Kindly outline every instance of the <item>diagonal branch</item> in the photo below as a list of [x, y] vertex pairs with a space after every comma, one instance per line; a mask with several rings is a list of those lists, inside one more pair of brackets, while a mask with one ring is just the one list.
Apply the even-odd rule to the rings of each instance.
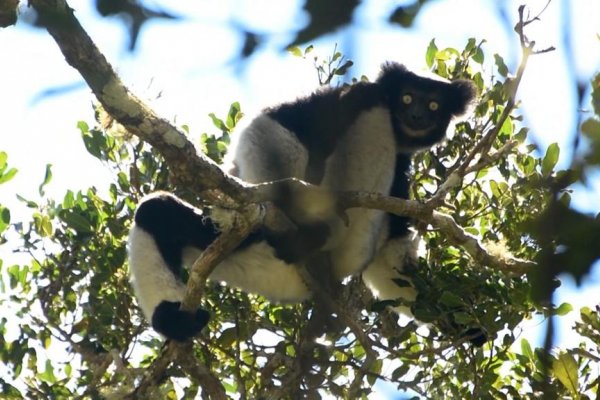
[[[455, 170], [451, 172], [446, 181], [439, 187], [437, 191], [427, 202], [433, 206], [438, 206], [443, 204], [445, 198], [449, 191], [461, 185], [462, 180], [467, 173], [472, 172], [476, 170], [476, 166], [481, 164], [481, 160], [487, 158], [490, 150], [502, 127], [517, 104], [516, 95], [524, 74], [529, 58], [533, 54], [539, 54], [554, 50], [554, 48], [550, 48], [538, 51], [534, 50], [535, 42], [530, 42], [525, 35], [524, 31], [524, 27], [533, 21], [538, 19], [539, 15], [528, 20], [524, 20], [523, 12], [524, 6], [519, 7], [519, 21], [516, 26], [515, 29], [519, 36], [521, 47], [521, 59], [514, 77], [505, 83], [508, 99], [500, 116], [493, 127], [489, 129], [471, 150], [460, 164]], [[471, 165], [472, 161], [479, 155], [479, 160], [475, 165]], [[500, 154], [507, 149], [499, 149]]]
[[212, 191], [218, 190], [233, 198], [244, 200], [245, 196], [242, 184], [222, 171], [215, 162], [198, 152], [182, 131], [165, 119], [160, 117], [125, 87], [110, 64], [96, 46], [75, 17], [72, 10], [64, 0], [31, 0], [30, 4], [39, 14], [41, 20], [50, 34], [55, 40], [68, 63], [79, 72], [107, 112], [130, 132], [149, 143], [163, 155], [178, 184], [184, 186], [197, 193], [203, 193], [203, 198], [218, 203], [222, 203], [225, 199]]
[[422, 203], [412, 200], [407, 200], [386, 196], [376, 193], [352, 192], [345, 192], [340, 194], [340, 201], [342, 208], [360, 207], [378, 209], [398, 215], [409, 216], [426, 223], [441, 231], [449, 242], [458, 247], [462, 248], [479, 263], [504, 272], [510, 274], [523, 275], [536, 265], [532, 262], [511, 257], [500, 258], [491, 255], [476, 237], [467, 232], [449, 215], [435, 210], [430, 203]]

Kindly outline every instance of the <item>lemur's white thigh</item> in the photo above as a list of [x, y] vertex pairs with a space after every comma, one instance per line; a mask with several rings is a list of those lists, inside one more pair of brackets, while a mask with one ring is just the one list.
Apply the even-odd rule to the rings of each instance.
[[[276, 257], [273, 249], [265, 242], [258, 242], [240, 250], [235, 251], [220, 263], [209, 277], [211, 281], [223, 282], [230, 286], [238, 288], [247, 293], [259, 294], [272, 301], [288, 303], [300, 302], [309, 298], [311, 294], [308, 288], [297, 271], [297, 267], [286, 263]], [[201, 253], [197, 250], [188, 249], [185, 254], [186, 261], [190, 267], [195, 258]]]
[[[389, 240], [380, 248], [372, 262], [368, 265], [362, 276], [364, 282], [371, 290], [376, 298], [383, 300], [390, 300], [403, 299], [414, 302], [417, 292], [412, 286], [400, 286], [394, 282], [394, 279], [400, 279], [412, 284], [410, 278], [402, 273], [406, 265], [417, 263], [417, 249], [419, 240], [413, 233], [408, 236]], [[405, 306], [398, 306], [393, 310], [406, 315], [412, 315], [409, 308]]]
[[168, 301], [177, 302], [182, 300], [185, 292], [185, 286], [172, 272], [164, 261], [152, 236], [134, 224], [130, 232], [128, 240], [129, 254], [129, 266], [133, 288], [140, 306], [149, 322], [151, 321], [154, 310], [162, 301]]

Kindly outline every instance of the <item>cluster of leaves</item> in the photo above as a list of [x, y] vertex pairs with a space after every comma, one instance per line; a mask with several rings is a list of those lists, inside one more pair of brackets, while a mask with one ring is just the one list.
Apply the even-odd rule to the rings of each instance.
[[[235, 102], [231, 104], [225, 120], [225, 121], [217, 117], [214, 113], [210, 113], [209, 115], [215, 127], [220, 130], [220, 134], [213, 134], [203, 133], [201, 136], [200, 146], [202, 151], [209, 157], [217, 163], [221, 164], [226, 153], [231, 139], [231, 135], [237, 124], [244, 114], [241, 112], [241, 108], [239, 102]], [[188, 132], [187, 126], [183, 128]]]
[[[488, 157], [497, 152], [505, 152], [499, 159], [468, 174], [463, 179], [463, 185], [452, 190], [440, 210], [450, 214], [465, 231], [481, 239], [493, 254], [502, 257], [509, 253], [524, 259], [532, 259], [540, 249], [522, 233], [522, 224], [532, 216], [539, 215], [546, 207], [551, 196], [549, 189], [539, 183], [554, 173], [558, 147], [552, 144], [543, 158], [535, 157], [535, 146], [525, 144], [527, 129], [519, 126], [520, 115], [510, 114], [504, 121], [500, 120], [508, 99], [505, 65], [500, 55], [494, 55], [494, 65], [500, 79], [492, 78], [491, 84], [486, 84], [483, 69], [485, 59], [481, 42], [470, 39], [462, 53], [455, 49], [438, 49], [433, 39], [426, 52], [426, 62], [435, 73], [445, 78], [468, 78], [474, 81], [481, 96], [470, 120], [457, 124], [454, 136], [443, 145], [416, 156], [413, 195], [419, 199], [428, 199], [459, 166], [476, 143], [501, 123], [500, 129], [491, 146]], [[419, 227], [428, 241], [427, 266], [416, 271], [424, 281], [420, 286], [421, 297], [429, 302], [419, 302], [416, 312], [419, 318], [428, 322], [441, 319], [452, 310], [458, 310], [444, 325], [481, 325], [492, 335], [506, 327], [512, 330], [522, 319], [533, 311], [533, 305], [529, 296], [529, 284], [521, 277], [515, 278], [474, 263], [464, 252], [450, 244], [444, 236], [425, 227]], [[485, 155], [479, 158], [485, 163]]]
[[[323, 59], [316, 55], [313, 56], [313, 65], [317, 73], [318, 82], [320, 86], [330, 85], [335, 77], [343, 77], [353, 65], [353, 61], [345, 59], [345, 58], [341, 52], [337, 50], [337, 45], [334, 47], [332, 55]], [[289, 53], [297, 57], [305, 59], [314, 51], [314, 45], [309, 45], [303, 51], [300, 47], [294, 46], [288, 48]]]
[[[597, 373], [600, 356], [598, 345], [600, 341], [600, 306], [596, 306], [595, 310], [585, 307], [580, 310], [580, 321], [575, 324], [575, 331], [585, 339], [576, 347], [558, 350], [553, 353], [549, 353], [542, 348], [532, 349], [527, 339], [521, 339], [520, 343], [521, 353], [507, 353], [510, 367], [510, 374], [506, 374], [501, 378], [502, 384], [501, 388], [505, 394], [514, 398], [521, 398], [523, 393], [527, 393], [529, 398], [557, 398], [590, 399], [597, 396], [600, 379]], [[551, 379], [547, 380], [549, 367], [551, 371]], [[530, 387], [524, 388], [524, 383]], [[519, 379], [510, 379], [514, 377]]]
[[[324, 392], [342, 398], [366, 398], [376, 381], [387, 381], [400, 389], [434, 398], [522, 397], [534, 399], [542, 389], [562, 397], [597, 389], [598, 383], [590, 378], [599, 361], [598, 350], [584, 344], [552, 356], [542, 349], [531, 350], [526, 341], [521, 341], [521, 355], [514, 352], [517, 324], [536, 310], [558, 315], [570, 310], [568, 304], [557, 308], [533, 302], [528, 278], [509, 276], [477, 263], [462, 249], [449, 244], [446, 237], [426, 226], [417, 226], [428, 244], [421, 267], [413, 275], [420, 292], [412, 311], [423, 321], [431, 323], [425, 333], [413, 323], [401, 328], [387, 320], [390, 314], [365, 310], [363, 283], [355, 279], [342, 289], [337, 299], [364, 331], [365, 338], [309, 303], [292, 306], [279, 305], [211, 283], [203, 303], [212, 313], [211, 323], [193, 348], [197, 359], [218, 376], [229, 394], [247, 398], [319, 398]], [[57, 398], [118, 396], [131, 390], [158, 354], [162, 341], [148, 327], [133, 299], [126, 270], [126, 237], [135, 206], [142, 196], [156, 190], [186, 191], [170, 184], [168, 171], [157, 151], [132, 138], [98, 108], [96, 126], [78, 123], [87, 150], [114, 172], [115, 181], [105, 190], [68, 191], [63, 199], [21, 200], [32, 210], [32, 221], [10, 225], [22, 241], [18, 250], [28, 255], [30, 262], [5, 268], [2, 275], [16, 319], [0, 319], [1, 340], [0, 359], [11, 368], [13, 384], [0, 380], [7, 398]], [[440, 210], [451, 215], [461, 227], [485, 242], [528, 260], [540, 255], [540, 242], [523, 232], [523, 223], [541, 215], [558, 195], [552, 184], [565, 175], [554, 170], [558, 157], [558, 146], [550, 146], [542, 157], [537, 157], [534, 146], [524, 144], [527, 132], [517, 111], [500, 120], [510, 92], [506, 81], [507, 69], [501, 57], [494, 54], [493, 73], [485, 73], [483, 43], [470, 39], [464, 50], [438, 49], [433, 40], [426, 53], [426, 64], [441, 77], [473, 79], [481, 95], [470, 119], [457, 125], [454, 137], [440, 147], [415, 157], [413, 195], [416, 199], [429, 199], [487, 132], [501, 125], [487, 155], [479, 157], [483, 166], [466, 174], [462, 186], [451, 190]], [[220, 163], [230, 140], [230, 134], [242, 115], [239, 104], [233, 103], [224, 119], [210, 115], [219, 135], [203, 134], [199, 145], [213, 159]], [[202, 390], [194, 379], [179, 384], [177, 393], [174, 379], [166, 379], [154, 394], [159, 398], [196, 397]], [[599, 310], [584, 309], [578, 333], [600, 344]], [[464, 340], [465, 327], [482, 326], [494, 341], [481, 348], [469, 347]], [[336, 52], [326, 63], [335, 76], [345, 64]], [[0, 183], [15, 175], [6, 166], [6, 157], [0, 153]], [[49, 168], [40, 189], [41, 197], [52, 176]], [[11, 223], [1, 210], [0, 233]], [[184, 373], [174, 364], [168, 376], [179, 377]], [[50, 357], [58, 349], [69, 356], [68, 360]], [[4, 340], [7, 331], [13, 332], [14, 340]]]
[[[26, 393], [25, 398], [72, 398], [83, 393], [96, 398], [102, 394], [111, 393], [114, 387], [133, 388], [133, 383], [140, 373], [139, 367], [147, 366], [150, 360], [139, 356], [141, 348], [158, 350], [161, 342], [157, 335], [140, 335], [148, 328], [133, 299], [126, 267], [126, 239], [136, 205], [143, 196], [155, 191], [172, 189], [167, 168], [158, 153], [145, 143], [135, 140], [98, 106], [96, 110], [96, 125], [92, 128], [82, 120], [78, 125], [86, 150], [113, 171], [114, 180], [105, 191], [94, 188], [75, 192], [68, 190], [62, 200], [44, 198], [44, 189], [52, 180], [51, 167], [47, 167], [44, 179], [39, 188], [40, 200], [32, 200], [17, 196], [31, 211], [31, 221], [11, 224], [8, 208], [1, 207], [2, 231], [12, 227], [12, 233], [20, 238], [21, 245], [12, 247], [31, 261], [22, 265], [12, 264], [3, 271], [2, 284], [6, 289], [14, 317], [0, 319], [0, 328], [4, 336], [7, 331], [16, 332], [16, 338], [10, 342], [2, 340], [0, 359], [12, 370], [12, 379], [20, 382], [17, 388], [6, 381], [0, 380], [4, 393], [11, 398], [22, 398], [21, 390]], [[202, 135], [200, 145], [212, 159], [221, 161], [229, 141], [229, 133], [242, 116], [239, 104], [233, 103], [224, 121], [211, 113], [212, 122], [221, 132], [221, 136]], [[6, 166], [6, 153], [0, 153], [0, 183], [10, 180], [17, 171]], [[228, 313], [243, 309], [235, 299], [221, 303], [216, 290], [212, 301]], [[115, 357], [135, 372], [122, 369], [108, 375], [107, 369]], [[78, 356], [73, 363], [53, 357], [56, 352]], [[173, 392], [172, 385], [165, 393]], [[216, 332], [224, 331], [217, 325]], [[131, 360], [134, 350], [137, 358]]]
[[[127, 352], [141, 322], [131, 311], [135, 309], [129, 292], [128, 277], [123, 267], [126, 262], [126, 237], [131, 216], [136, 204], [135, 194], [131, 192], [130, 179], [117, 174], [117, 181], [109, 186], [105, 200], [94, 187], [81, 191], [67, 191], [62, 200], [49, 199], [29, 200], [19, 197], [33, 215], [30, 222], [13, 224], [14, 232], [22, 241], [17, 251], [30, 259], [30, 263], [9, 265], [2, 278], [7, 282], [13, 316], [10, 320], [3, 319], [3, 328], [16, 331], [16, 339], [5, 345], [2, 359], [11, 369], [29, 398], [72, 398], [85, 383], [97, 381], [96, 371], [80, 369], [84, 365], [96, 365], [109, 350], [118, 349]], [[116, 140], [113, 136], [101, 135], [99, 130], [88, 130], [86, 124], [80, 123], [80, 127], [87, 147], [93, 155], [122, 161], [125, 157], [122, 140]], [[57, 361], [53, 354], [64, 352], [80, 355], [74, 362]], [[42, 196], [44, 186], [51, 182], [51, 170], [49, 166], [40, 190]], [[13, 389], [8, 392], [18, 398]]]

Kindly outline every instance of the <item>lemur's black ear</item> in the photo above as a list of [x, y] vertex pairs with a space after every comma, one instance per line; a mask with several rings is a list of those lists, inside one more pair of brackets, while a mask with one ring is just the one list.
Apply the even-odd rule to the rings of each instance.
[[448, 104], [450, 113], [455, 116], [463, 114], [469, 105], [475, 98], [477, 92], [475, 85], [471, 81], [462, 79], [451, 82], [449, 92], [450, 100]]

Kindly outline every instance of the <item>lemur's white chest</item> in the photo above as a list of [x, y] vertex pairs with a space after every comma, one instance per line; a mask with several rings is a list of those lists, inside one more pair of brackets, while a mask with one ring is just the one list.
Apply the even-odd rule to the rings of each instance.
[[[361, 191], [388, 194], [394, 177], [396, 157], [396, 145], [388, 109], [378, 107], [361, 114], [347, 133], [327, 162], [323, 185], [337, 191]], [[338, 223], [332, 243], [332, 261], [336, 277], [343, 278], [361, 272], [372, 258], [384, 223], [385, 214], [381, 211], [358, 208], [347, 210], [349, 225]]]
[[338, 143], [337, 147], [327, 161], [323, 185], [335, 190], [362, 191], [388, 193], [393, 178], [396, 156], [396, 145], [388, 109], [381, 107], [376, 107], [360, 115], [348, 131]]

